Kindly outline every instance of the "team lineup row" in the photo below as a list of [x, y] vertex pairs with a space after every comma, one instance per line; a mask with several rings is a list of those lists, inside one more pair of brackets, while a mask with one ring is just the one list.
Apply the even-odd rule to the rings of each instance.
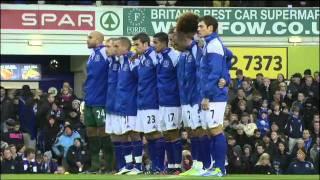
[[[87, 67], [87, 79], [84, 86], [85, 94], [85, 107], [84, 112], [89, 140], [89, 149], [92, 155], [92, 161], [91, 165], [93, 169], [98, 166], [95, 156], [97, 149], [93, 147], [97, 137], [111, 134], [117, 163], [118, 174], [142, 174], [142, 144], [139, 132], [143, 132], [148, 142], [149, 157], [152, 162], [151, 171], [157, 173], [167, 170], [176, 170], [180, 168], [182, 150], [178, 130], [182, 126], [188, 129], [193, 137], [191, 142], [193, 163], [192, 169], [180, 174], [181, 175], [223, 176], [225, 172], [225, 161], [227, 145], [222, 126], [225, 108], [227, 103], [228, 90], [227, 86], [230, 81], [229, 70], [233, 53], [224, 46], [217, 33], [218, 21], [211, 16], [199, 17], [192, 13], [185, 13], [178, 19], [177, 24], [168, 34], [161, 32], [153, 35], [153, 46], [150, 46], [150, 37], [145, 33], [138, 33], [131, 39], [136, 49], [136, 53], [131, 52], [131, 41], [125, 37], [110, 39], [103, 45], [104, 38], [102, 33], [95, 31], [89, 34], [87, 44], [93, 51], [88, 60]], [[204, 40], [204, 46], [200, 47], [195, 38], [196, 36]], [[164, 164], [165, 153], [169, 162], [166, 168]]]

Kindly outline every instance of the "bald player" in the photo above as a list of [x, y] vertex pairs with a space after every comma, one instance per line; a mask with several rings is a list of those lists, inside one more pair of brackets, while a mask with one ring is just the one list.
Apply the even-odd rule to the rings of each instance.
[[104, 125], [105, 123], [105, 108], [108, 77], [108, 73], [109, 63], [107, 59], [106, 49], [103, 44], [104, 38], [103, 34], [97, 31], [93, 31], [88, 35], [87, 40], [87, 47], [92, 50], [92, 52], [88, 60], [87, 65], [87, 78], [85, 82], [84, 89], [85, 94], [84, 101], [85, 99], [84, 118], [88, 139], [89, 145], [89, 149], [91, 157], [91, 167], [89, 172], [95, 172], [99, 171], [100, 167], [99, 153], [102, 143], [101, 143], [107, 136]]

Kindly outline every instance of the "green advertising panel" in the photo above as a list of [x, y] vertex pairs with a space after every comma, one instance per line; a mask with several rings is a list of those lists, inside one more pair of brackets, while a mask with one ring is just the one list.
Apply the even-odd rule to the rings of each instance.
[[307, 69], [311, 69], [312, 72], [317, 71], [319, 71], [319, 50], [320, 52], [319, 46], [289, 46], [288, 49], [288, 78], [290, 78], [293, 74], [298, 72], [302, 74], [303, 74], [304, 70]]
[[178, 17], [182, 14], [189, 11], [197, 14], [201, 16], [208, 15], [214, 16], [219, 22], [219, 34], [225, 36], [319, 36], [319, 20], [320, 12], [319, 8], [159, 8], [123, 8], [123, 34], [126, 36], [131, 36], [139, 32], [147, 32], [150, 36], [158, 32], [168, 32], [169, 28], [175, 25]]

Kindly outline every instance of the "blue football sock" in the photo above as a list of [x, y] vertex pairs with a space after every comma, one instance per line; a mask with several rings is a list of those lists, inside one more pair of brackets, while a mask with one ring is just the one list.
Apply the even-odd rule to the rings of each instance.
[[151, 171], [156, 171], [156, 152], [155, 154], [156, 149], [155, 144], [156, 140], [150, 140], [149, 138], [148, 143], [148, 150], [149, 158], [151, 161]]
[[214, 148], [215, 165], [216, 167], [221, 169], [222, 172], [225, 172], [225, 161], [227, 150], [227, 143], [225, 135], [222, 132], [221, 134], [214, 136], [213, 139], [215, 139]]
[[135, 168], [139, 169], [141, 172], [142, 168], [142, 159], [143, 145], [142, 141], [134, 141], [133, 143], [132, 141], [133, 151], [133, 156], [135, 160]]
[[215, 140], [216, 140], [212, 135], [210, 138], [210, 153], [212, 161], [212, 167], [215, 167]]
[[132, 160], [133, 162], [132, 149], [132, 143], [130, 142], [124, 142], [123, 144], [122, 142], [123, 148], [123, 152], [126, 164], [126, 168], [128, 169], [132, 169], [133, 167]]
[[200, 149], [199, 144], [199, 137], [192, 137], [191, 140], [191, 149], [192, 159], [195, 160], [199, 160], [199, 147]]
[[161, 138], [157, 139], [155, 144], [156, 152], [156, 162], [157, 170], [162, 171], [160, 172], [164, 171], [165, 167], [164, 163], [165, 153], [165, 140], [164, 138]]
[[205, 169], [209, 169], [211, 165], [211, 160], [210, 149], [210, 145], [211, 143], [209, 138], [207, 137], [209, 136], [204, 136], [200, 138], [201, 151], [200, 156], [202, 163], [203, 161], [203, 166]]
[[168, 169], [172, 169], [174, 164], [174, 157], [173, 150], [173, 146], [172, 142], [168, 141], [167, 141], [165, 146], [166, 150], [167, 157], [168, 163]]
[[[172, 145], [173, 143], [174, 155], [174, 164], [177, 165], [181, 165], [182, 157], [182, 145], [180, 139], [178, 140], [173, 142]], [[174, 168], [178, 168], [177, 166]]]
[[125, 166], [125, 160], [123, 154], [123, 147], [121, 143], [119, 142], [113, 142], [115, 152], [115, 156], [117, 165], [117, 170], [119, 170], [123, 167]]

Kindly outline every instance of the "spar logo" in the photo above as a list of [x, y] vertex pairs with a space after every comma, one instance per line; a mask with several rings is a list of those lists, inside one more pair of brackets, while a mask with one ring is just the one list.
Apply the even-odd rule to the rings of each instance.
[[14, 29], [47, 30], [94, 30], [95, 24], [95, 11], [76, 11], [54, 10], [1, 10], [1, 23], [1, 29]]
[[140, 32], [146, 32], [147, 30], [146, 25], [145, 27], [146, 14], [145, 9], [130, 9], [128, 12], [128, 20], [126, 30], [128, 34], [129, 35], [133, 35]]
[[119, 16], [114, 12], [112, 11], [108, 11], [104, 13], [103, 13], [100, 19], [100, 24], [102, 28], [108, 31], [112, 31], [118, 28], [120, 24], [120, 20]]

